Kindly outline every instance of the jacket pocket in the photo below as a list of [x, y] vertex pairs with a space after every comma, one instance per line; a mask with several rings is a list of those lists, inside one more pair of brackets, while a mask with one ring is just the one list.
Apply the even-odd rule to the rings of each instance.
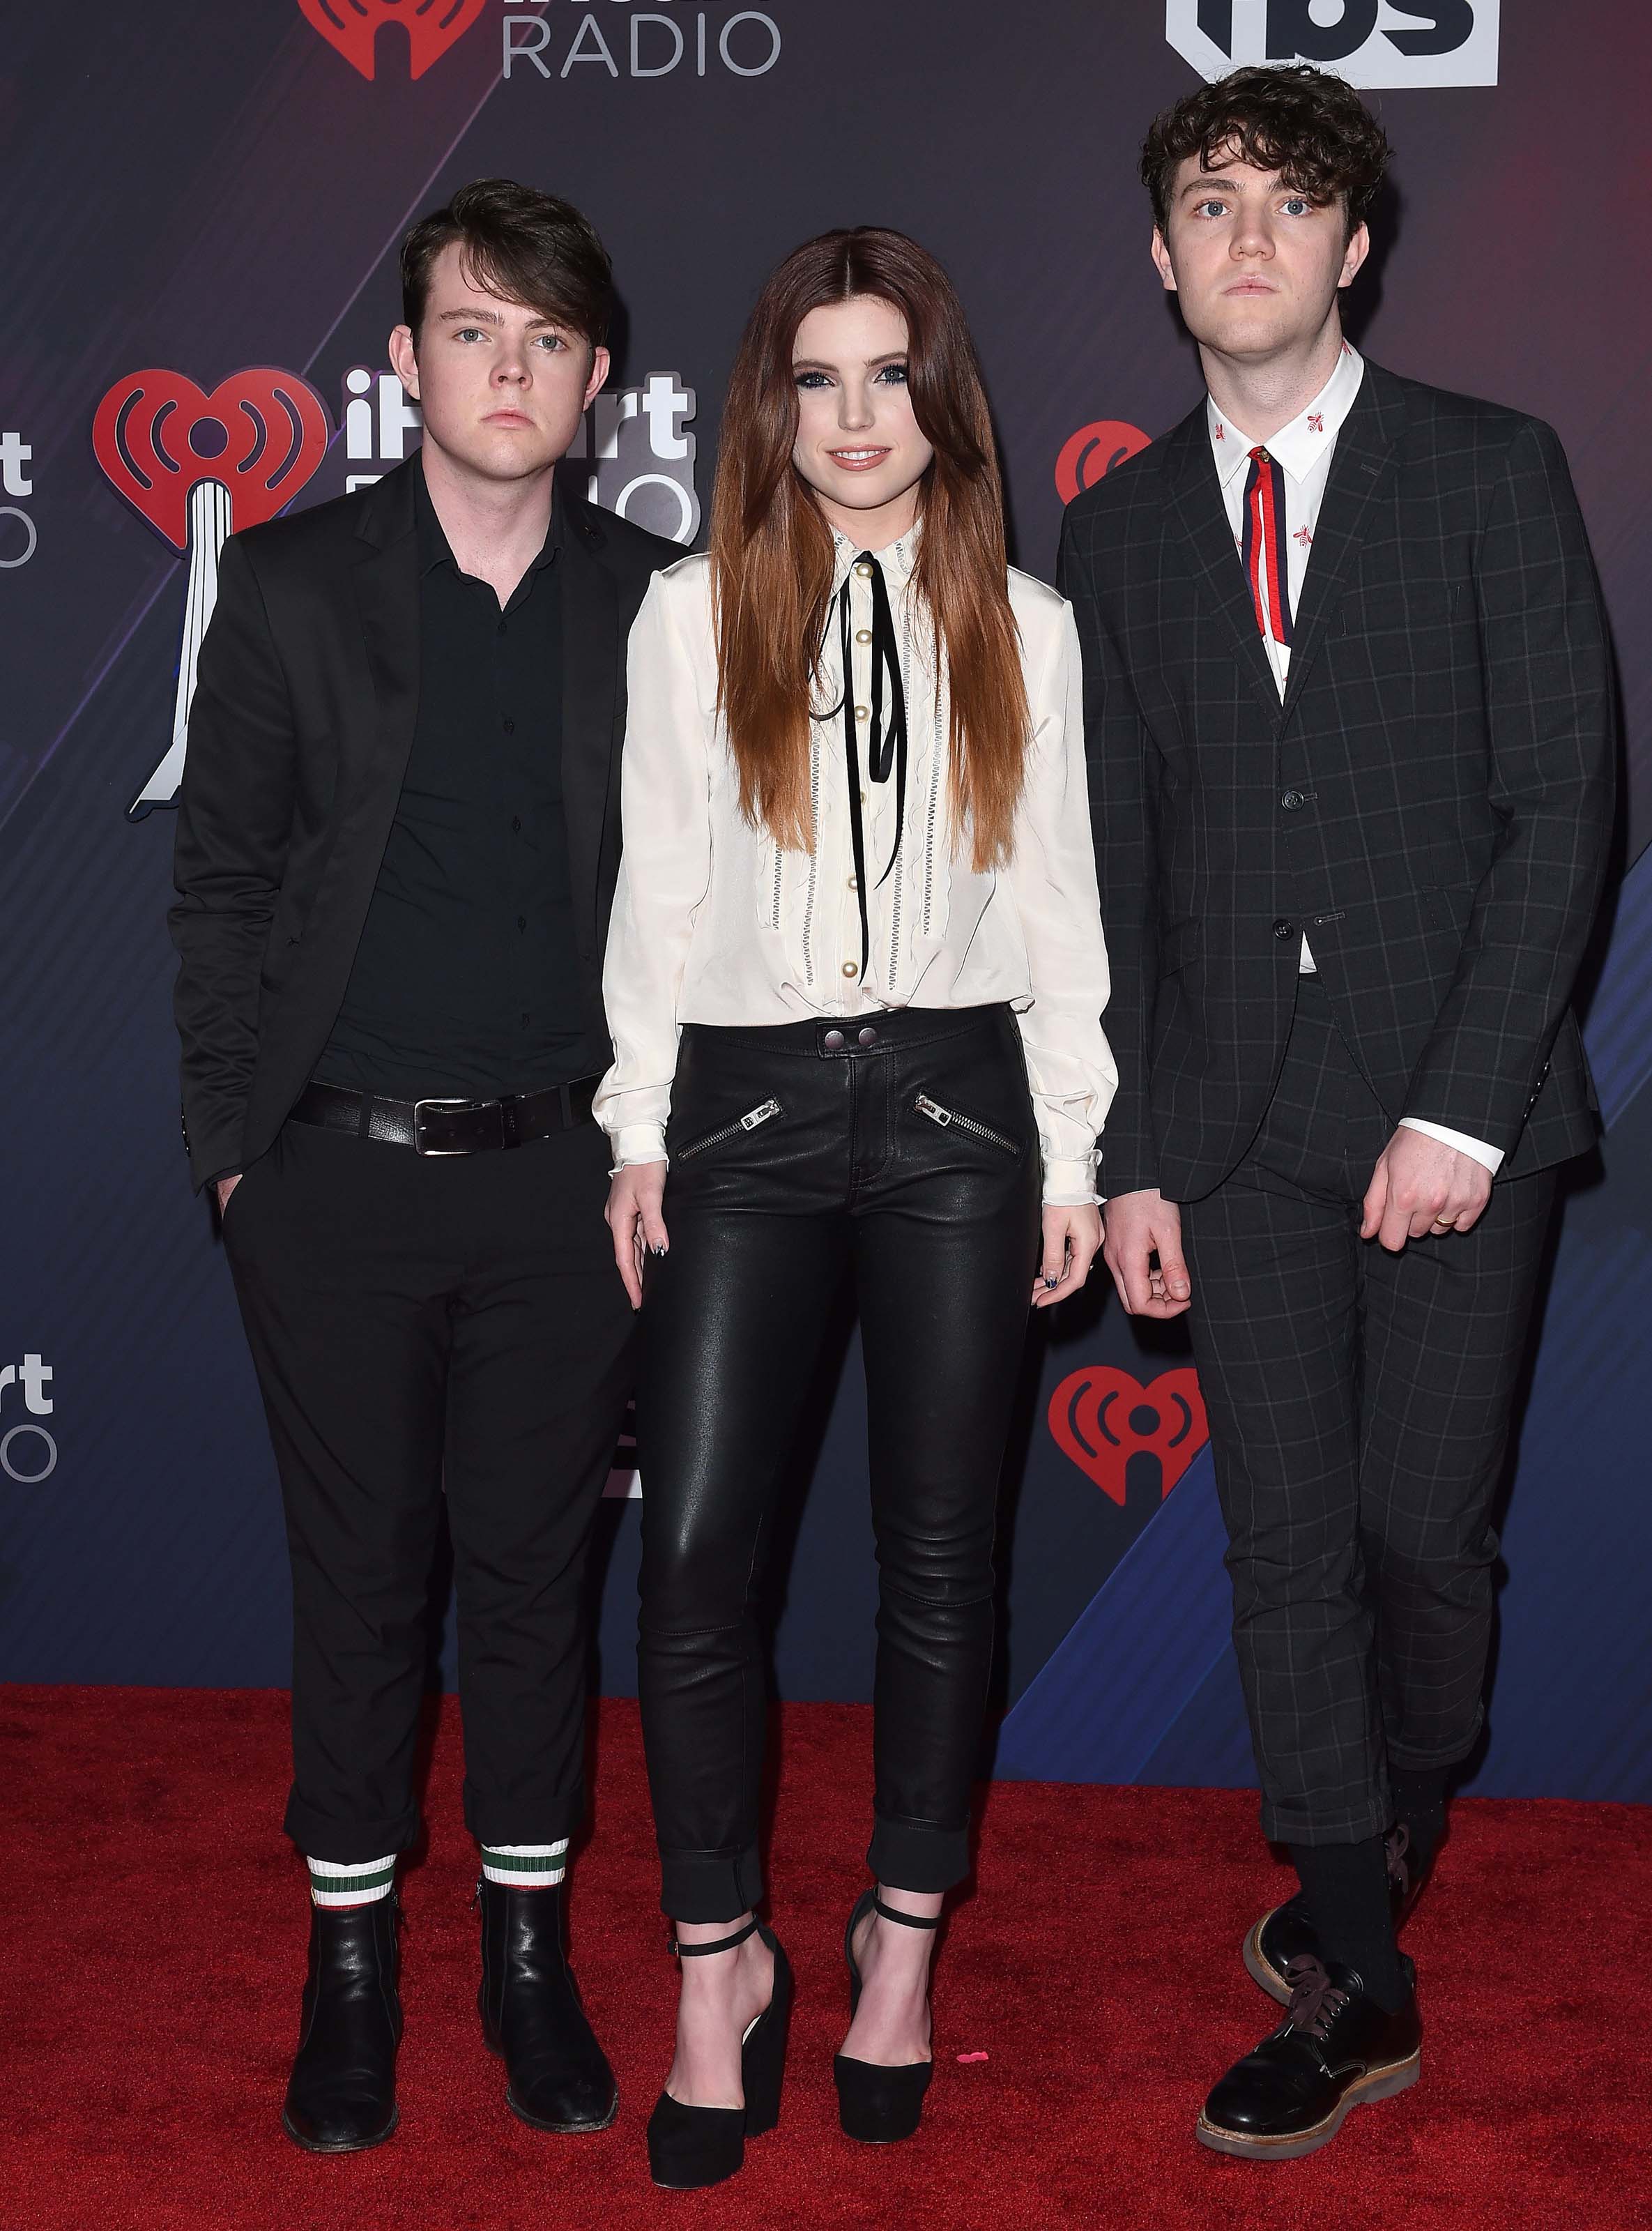
[[758, 1104], [738, 1118], [671, 1150], [671, 1160], [680, 1163], [696, 1157], [745, 1133], [751, 1132], [784, 1114], [782, 1103], [771, 1098]]

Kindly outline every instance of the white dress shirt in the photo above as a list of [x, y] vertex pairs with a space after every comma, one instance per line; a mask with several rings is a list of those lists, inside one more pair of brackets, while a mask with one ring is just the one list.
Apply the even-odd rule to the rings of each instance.
[[[594, 1103], [621, 1164], [660, 1160], [682, 1025], [748, 1025], [1008, 1002], [1016, 1014], [1042, 1147], [1044, 1200], [1067, 1206], [1095, 1199], [1096, 1142], [1118, 1081], [1100, 1018], [1109, 991], [1089, 821], [1079, 642], [1070, 607], [1049, 588], [1011, 569], [1008, 592], [1021, 643], [1032, 728], [1009, 865], [976, 873], [966, 839], [955, 853], [947, 782], [949, 699], [928, 624], [910, 588], [915, 540], [907, 537], [879, 553], [900, 651], [909, 741], [904, 820], [894, 862], [897, 780], [874, 781], [860, 755], [869, 955], [862, 975], [861, 896], [853, 857], [837, 606], [823, 652], [809, 741], [813, 849], [788, 851], [740, 813], [736, 773], [720, 715], [709, 560], [693, 555], [655, 577], [630, 635], [622, 789], [623, 846], [603, 982], [616, 1055]], [[870, 698], [874, 585], [854, 546], [837, 535], [835, 593], [849, 585], [852, 705], [866, 709]]]
[[[1336, 366], [1323, 388], [1303, 411], [1261, 444], [1243, 431], [1207, 397], [1207, 419], [1216, 470], [1236, 545], [1243, 553], [1244, 496], [1253, 450], [1262, 447], [1281, 467], [1286, 497], [1287, 579], [1283, 585], [1293, 621], [1300, 601], [1338, 435], [1358, 396], [1365, 369], [1363, 359], [1345, 340]], [[1429, 1121], [1407, 1116], [1400, 1122], [1472, 1157], [1495, 1174], [1503, 1158], [1501, 1149]], [[1260, 631], [1282, 699], [1287, 686], [1292, 650], [1272, 624]], [[1262, 566], [1258, 588], [1264, 616], [1271, 622], [1268, 568]], [[1317, 970], [1306, 935], [1300, 948], [1299, 968], [1306, 975]]]

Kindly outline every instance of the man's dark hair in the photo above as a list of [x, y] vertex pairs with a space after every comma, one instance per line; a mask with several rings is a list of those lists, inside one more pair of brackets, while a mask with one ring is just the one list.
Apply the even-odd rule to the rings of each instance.
[[1140, 168], [1161, 234], [1168, 228], [1170, 193], [1178, 165], [1196, 156], [1204, 170], [1216, 169], [1228, 150], [1257, 169], [1281, 174], [1284, 184], [1318, 203], [1342, 201], [1348, 237], [1364, 222], [1386, 170], [1391, 148], [1380, 125], [1345, 79], [1307, 65], [1242, 67], [1184, 97], [1156, 118], [1143, 145]]
[[455, 193], [448, 205], [423, 217], [406, 236], [400, 254], [403, 317], [416, 342], [436, 260], [449, 244], [460, 245], [466, 278], [506, 301], [520, 303], [584, 334], [594, 349], [604, 344], [613, 308], [612, 269], [605, 248], [589, 221], [571, 204], [504, 178], [475, 180]]

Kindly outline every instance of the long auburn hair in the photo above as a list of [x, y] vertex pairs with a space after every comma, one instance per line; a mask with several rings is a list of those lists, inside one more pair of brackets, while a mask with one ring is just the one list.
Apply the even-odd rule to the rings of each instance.
[[946, 657], [951, 702], [950, 784], [955, 830], [971, 829], [974, 868], [981, 871], [1008, 860], [1030, 726], [1017, 631], [1008, 598], [1002, 488], [981, 374], [960, 302], [941, 265], [907, 236], [890, 230], [863, 227], [824, 233], [790, 254], [766, 281], [743, 333], [727, 390], [713, 504], [710, 544], [720, 674], [719, 702], [739, 776], [741, 811], [784, 847], [808, 851], [813, 845], [808, 773], [809, 725], [832, 594], [835, 552], [830, 527], [791, 459], [800, 415], [791, 359], [797, 330], [810, 310], [864, 295], [884, 299], [904, 315], [908, 331], [908, 385], [917, 424], [936, 452], [918, 491], [922, 528], [912, 584], [932, 624], [934, 654]]

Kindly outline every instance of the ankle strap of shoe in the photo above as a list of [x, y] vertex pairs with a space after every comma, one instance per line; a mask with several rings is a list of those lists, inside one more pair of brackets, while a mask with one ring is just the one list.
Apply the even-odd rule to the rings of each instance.
[[922, 1917], [895, 1909], [885, 1903], [881, 1897], [874, 1895], [873, 1902], [874, 1911], [883, 1918], [916, 1929], [933, 1930], [939, 1926], [942, 1916]]
[[744, 1927], [720, 1939], [696, 1943], [685, 1943], [674, 1936], [668, 1947], [673, 1955], [679, 1957], [699, 1956], [720, 1953], [737, 1947], [755, 1933], [760, 1925], [754, 1917]]

